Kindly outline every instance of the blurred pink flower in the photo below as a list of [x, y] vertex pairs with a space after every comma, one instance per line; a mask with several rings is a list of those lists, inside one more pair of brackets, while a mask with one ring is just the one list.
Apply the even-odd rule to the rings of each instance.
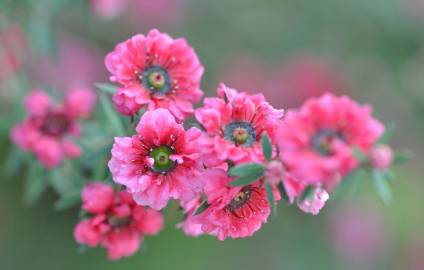
[[367, 105], [361, 105], [346, 96], [338, 97], [330, 94], [326, 94], [320, 97], [307, 100], [301, 108], [289, 111], [279, 128], [277, 138], [280, 151], [280, 156], [290, 173], [299, 181], [323, 187], [330, 191], [335, 187], [341, 176], [344, 176], [358, 166], [358, 162], [351, 149], [355, 147], [364, 152], [368, 152], [384, 132], [384, 125], [372, 116], [372, 108]]
[[75, 89], [67, 94], [64, 104], [55, 104], [45, 92], [41, 90], [35, 90], [28, 95], [25, 100], [25, 105], [28, 115], [26, 119], [14, 127], [11, 132], [11, 138], [13, 142], [25, 150], [33, 152], [39, 161], [47, 168], [51, 168], [60, 165], [65, 157], [75, 158], [80, 155], [82, 151], [70, 138], [80, 136], [80, 128], [77, 120], [88, 116], [95, 103], [96, 96], [91, 90], [85, 89]]
[[99, 245], [106, 248], [108, 252], [108, 259], [115, 260], [133, 255], [138, 250], [145, 235], [155, 235], [163, 228], [163, 218], [160, 212], [137, 205], [132, 198], [130, 194], [125, 191], [118, 192], [114, 192], [111, 186], [107, 184], [99, 182], [93, 182], [85, 187], [82, 192], [82, 196], [83, 208], [87, 213], [89, 217], [81, 221], [75, 226], [74, 233], [74, 238], [78, 243], [87, 245], [91, 247], [95, 247]]
[[128, 15], [127, 17], [132, 25], [142, 25], [146, 28], [161, 27], [178, 25], [183, 21], [186, 8], [187, 4], [187, 0], [130, 0], [128, 7]]
[[116, 17], [122, 13], [126, 8], [128, 3], [128, 0], [91, 0], [91, 5], [94, 12], [98, 17], [105, 19], [111, 19]]
[[386, 232], [384, 225], [385, 224], [379, 211], [375, 210], [367, 204], [352, 204], [350, 205], [343, 205], [331, 213], [329, 220], [329, 234], [332, 245], [335, 251], [343, 259], [356, 264], [369, 264], [375, 261], [381, 254], [387, 244], [387, 237], [389, 236]]
[[2, 32], [0, 32], [0, 82], [13, 75], [22, 67], [22, 63], [29, 54], [28, 44], [26, 38], [20, 28], [16, 25], [12, 25], [7, 28]]
[[299, 106], [305, 99], [320, 96], [325, 93], [331, 93], [338, 94], [348, 92], [348, 85], [339, 67], [323, 57], [306, 54], [295, 55], [283, 62], [281, 67], [276, 69], [278, 70], [273, 81], [273, 89], [263, 92], [271, 100], [276, 99], [281, 101], [281, 106], [290, 107]]
[[336, 64], [321, 56], [304, 53], [305, 54], [294, 55], [285, 60], [283, 60], [279, 66], [275, 67], [265, 64], [261, 62], [251, 55], [239, 55], [230, 59], [224, 63], [220, 70], [219, 78], [236, 88], [250, 93], [259, 91], [263, 93], [273, 106], [285, 108], [299, 106], [306, 99], [314, 96], [318, 96], [328, 92], [335, 93], [346, 93], [349, 89], [348, 83], [340, 69]]
[[31, 60], [30, 72], [36, 84], [43, 85], [47, 83], [50, 86], [57, 89], [66, 89], [89, 86], [98, 81], [105, 81], [107, 77], [104, 68], [102, 54], [98, 48], [81, 40], [69, 36], [65, 36], [58, 39], [58, 50], [55, 58], [51, 58], [43, 56], [35, 57]]

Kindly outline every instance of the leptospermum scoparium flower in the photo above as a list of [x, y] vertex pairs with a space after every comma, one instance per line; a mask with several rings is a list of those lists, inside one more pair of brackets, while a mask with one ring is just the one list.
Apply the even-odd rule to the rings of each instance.
[[83, 188], [82, 195], [82, 207], [84, 211], [84, 217], [76, 226], [74, 230], [74, 237], [78, 243], [92, 247], [101, 246], [107, 249], [108, 254], [108, 258], [114, 260], [133, 255], [139, 248], [145, 235], [155, 235], [163, 228], [163, 217], [159, 212], [136, 204], [129, 193], [125, 191], [116, 192], [110, 185], [99, 182], [93, 182]]
[[32, 92], [26, 97], [25, 106], [28, 113], [27, 118], [12, 129], [11, 135], [12, 141], [25, 150], [32, 152], [43, 166], [47, 168], [51, 168], [60, 165], [65, 157], [74, 158], [78, 157], [82, 151], [70, 138], [80, 136], [80, 129], [77, 119], [88, 117], [95, 103], [96, 98], [94, 93], [90, 90], [81, 88], [70, 91], [67, 95], [63, 104], [55, 104], [47, 94], [41, 90], [36, 90]]
[[112, 73], [111, 81], [120, 83], [122, 87], [114, 96], [113, 100], [118, 111], [124, 114], [129, 115], [136, 113], [145, 105], [150, 110], [158, 108], [167, 108], [180, 122], [193, 113], [193, 103], [199, 102], [203, 94], [199, 87], [201, 78], [204, 70], [193, 48], [189, 46], [185, 39], [173, 39], [167, 34], [161, 33], [157, 30], [152, 30], [146, 35], [137, 35], [117, 45], [114, 51], [108, 54], [105, 61], [107, 69]]
[[183, 126], [177, 122], [169, 111], [165, 109], [159, 109], [146, 112], [142, 117], [136, 128], [137, 134], [131, 137], [116, 137], [112, 152], [112, 158], [108, 164], [114, 181], [125, 186], [139, 204], [149, 206], [158, 210], [164, 208], [167, 204], [169, 199], [179, 199], [183, 201], [192, 200], [201, 189], [201, 177], [204, 169], [202, 164], [199, 160], [200, 153], [196, 143], [200, 135], [200, 130], [193, 128], [185, 131]]
[[[81, 193], [83, 216], [73, 232], [78, 243], [92, 247], [101, 246], [107, 248], [110, 260], [133, 255], [138, 250], [144, 235], [159, 233], [164, 219], [158, 211], [165, 208], [171, 200], [176, 200], [184, 214], [183, 221], [177, 225], [186, 235], [195, 236], [206, 234], [220, 239], [249, 237], [257, 232], [275, 211], [277, 203], [283, 199], [306, 213], [317, 215], [331, 196], [335, 197], [339, 189], [359, 172], [365, 171], [371, 174], [376, 189], [384, 202], [389, 203], [392, 199], [388, 180], [393, 176], [389, 168], [400, 160], [387, 143], [388, 134], [384, 125], [372, 116], [370, 106], [359, 104], [345, 96], [339, 97], [329, 94], [308, 100], [298, 109], [289, 110], [287, 114], [271, 106], [261, 94], [251, 95], [220, 84], [216, 96], [205, 98], [202, 107], [194, 110], [194, 103], [199, 102], [203, 94], [199, 89], [203, 68], [195, 52], [184, 39], [175, 39], [157, 30], [152, 30], [146, 35], [136, 35], [118, 45], [105, 59], [106, 67], [112, 74], [110, 78], [117, 86], [103, 85], [98, 88], [110, 94], [117, 112], [131, 117], [126, 130], [104, 94], [101, 101], [110, 122], [115, 124], [121, 136], [115, 137], [108, 166], [114, 184], [88, 183]], [[76, 157], [82, 152], [68, 137], [80, 135], [77, 120], [88, 115], [95, 101], [92, 93], [77, 89], [68, 95], [63, 105], [53, 104], [48, 95], [41, 91], [32, 92], [25, 101], [29, 117], [12, 130], [12, 140], [24, 149], [33, 152], [45, 167], [51, 168], [60, 164], [65, 156]], [[201, 128], [185, 128], [189, 123], [183, 122], [193, 113]], [[90, 168], [84, 168], [84, 175], [95, 174]], [[125, 131], [134, 135], [125, 136]]]

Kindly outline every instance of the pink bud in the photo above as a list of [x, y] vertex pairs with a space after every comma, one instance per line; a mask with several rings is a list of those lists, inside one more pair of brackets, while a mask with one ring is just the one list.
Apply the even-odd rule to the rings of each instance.
[[314, 195], [312, 199], [307, 198], [302, 202], [299, 204], [299, 208], [306, 213], [310, 213], [314, 215], [317, 215], [322, 208], [324, 207], [325, 203], [329, 198], [329, 195], [324, 189], [320, 188], [316, 188], [314, 192]]
[[266, 181], [269, 183], [273, 184], [277, 184], [283, 180], [285, 176], [285, 170], [283, 164], [279, 161], [274, 161], [276, 160], [272, 161], [266, 166], [265, 177]]
[[372, 166], [377, 169], [384, 170], [388, 169], [392, 164], [393, 162], [393, 152], [391, 148], [387, 145], [382, 144], [384, 145], [379, 145], [372, 149], [369, 156], [370, 156], [370, 161]]

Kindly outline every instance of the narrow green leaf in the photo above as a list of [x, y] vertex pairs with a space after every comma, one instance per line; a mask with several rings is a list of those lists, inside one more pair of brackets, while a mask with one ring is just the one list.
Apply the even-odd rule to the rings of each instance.
[[272, 145], [268, 136], [266, 133], [263, 133], [261, 141], [262, 143], [262, 148], [263, 154], [266, 160], [269, 161], [271, 160], [272, 156]]
[[246, 175], [240, 176], [230, 183], [230, 186], [245, 186], [254, 182], [263, 176], [264, 171], [263, 170], [261, 171], [257, 171]]
[[95, 87], [102, 92], [108, 94], [115, 94], [117, 91], [117, 87], [113, 85], [105, 83], [94, 83]]
[[391, 123], [387, 125], [384, 133], [378, 140], [376, 144], [386, 144], [391, 138], [392, 137], [395, 130], [395, 124], [393, 123]]
[[43, 174], [44, 170], [41, 165], [34, 161], [28, 171], [25, 182], [24, 193], [23, 198], [24, 204], [28, 206], [33, 204], [42, 194], [45, 190], [47, 186], [47, 177]]
[[266, 192], [267, 198], [271, 208], [271, 211], [276, 217], [277, 213], [275, 205], [275, 200], [271, 184], [269, 182], [266, 186]]
[[298, 200], [298, 203], [301, 203], [307, 199], [311, 199], [312, 200], [314, 195], [315, 189], [316, 188], [312, 185], [310, 185], [306, 187], [301, 195]]
[[115, 132], [114, 136], [115, 135], [123, 135], [125, 134], [125, 130], [123, 126], [122, 122], [110, 101], [110, 99], [106, 94], [102, 93], [100, 93], [100, 102], [103, 110], [106, 116], [106, 117], [110, 124], [113, 128]]
[[352, 147], [352, 153], [353, 155], [359, 163], [362, 163], [367, 161], [368, 159], [367, 155], [363, 153], [360, 149], [354, 147], [353, 149]]
[[48, 171], [47, 178], [48, 181], [50, 185], [56, 192], [59, 196], [63, 196], [69, 192], [69, 190], [73, 190], [74, 188], [72, 181], [70, 181], [69, 176], [65, 173], [63, 168], [59, 167]]
[[286, 200], [288, 203], [290, 200], [285, 187], [283, 182], [279, 182], [277, 186], [280, 192], [280, 194], [284, 200]]
[[356, 169], [351, 172], [343, 178], [341, 182], [339, 183], [336, 189], [331, 196], [333, 200], [336, 200], [346, 193], [349, 188], [362, 176], [363, 176], [364, 171], [361, 169]]
[[395, 154], [393, 164], [396, 165], [400, 165], [407, 162], [412, 158], [412, 154], [407, 152], [400, 152]]
[[232, 176], [243, 176], [255, 174], [262, 174], [265, 170], [264, 166], [262, 164], [256, 163], [246, 163], [237, 166], [231, 167], [231, 169], [229, 171], [229, 175]]
[[76, 189], [76, 190], [70, 192], [65, 195], [57, 201], [56, 201], [54, 205], [54, 209], [57, 211], [62, 211], [70, 208], [79, 204], [81, 201], [80, 193], [81, 191], [80, 189]]
[[198, 215], [204, 212], [209, 206], [208, 202], [207, 201], [206, 199], [196, 210], [193, 215], [194, 216]]
[[392, 202], [393, 198], [392, 192], [389, 184], [385, 176], [382, 172], [377, 170], [373, 170], [371, 173], [375, 189], [381, 200], [382, 200], [384, 204], [388, 205]]

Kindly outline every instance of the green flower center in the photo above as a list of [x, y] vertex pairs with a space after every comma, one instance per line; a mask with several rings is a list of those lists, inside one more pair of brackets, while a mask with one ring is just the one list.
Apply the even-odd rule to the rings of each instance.
[[173, 151], [169, 147], [165, 146], [160, 146], [155, 148], [150, 152], [150, 156], [154, 161], [153, 168], [152, 168], [154, 171], [162, 173], [170, 171], [174, 168], [175, 164], [175, 163], [170, 157]]
[[171, 84], [169, 75], [167, 71], [161, 67], [157, 66], [152, 66], [147, 68], [146, 68], [142, 73], [140, 77], [141, 82], [143, 83], [144, 87], [155, 93], [158, 93], [165, 94], [170, 91], [171, 87]]
[[254, 144], [256, 140], [256, 133], [254, 129], [251, 124], [247, 122], [235, 121], [226, 126], [224, 132], [224, 136], [227, 140], [232, 142], [237, 145], [240, 146], [248, 147]]

